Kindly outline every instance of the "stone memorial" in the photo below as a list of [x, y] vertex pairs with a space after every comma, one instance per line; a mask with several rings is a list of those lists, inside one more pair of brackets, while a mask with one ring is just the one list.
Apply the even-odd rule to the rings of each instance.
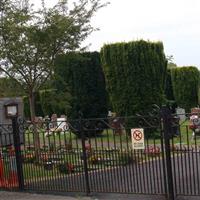
[[180, 120], [181, 121], [185, 121], [186, 119], [186, 114], [185, 116], [186, 112], [185, 114], [185, 109], [179, 107], [177, 108], [176, 109], [176, 113], [178, 116]]

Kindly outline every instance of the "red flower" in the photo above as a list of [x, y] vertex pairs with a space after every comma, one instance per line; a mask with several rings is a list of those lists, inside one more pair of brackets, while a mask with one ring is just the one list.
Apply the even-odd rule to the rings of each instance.
[[191, 124], [190, 123], [189, 128], [193, 130], [194, 129], [197, 127], [193, 124]]
[[70, 163], [68, 163], [67, 166], [67, 168], [69, 172], [73, 172], [74, 168], [74, 165]]

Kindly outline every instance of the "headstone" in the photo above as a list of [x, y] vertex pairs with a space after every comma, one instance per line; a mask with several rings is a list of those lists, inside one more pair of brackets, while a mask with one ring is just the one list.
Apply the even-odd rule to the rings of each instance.
[[58, 127], [57, 126], [57, 114], [52, 114], [51, 119], [52, 128]]
[[200, 113], [200, 108], [196, 107], [195, 108], [191, 108], [191, 113], [194, 114], [199, 115]]
[[111, 125], [113, 128], [115, 134], [120, 135], [123, 133], [122, 124], [122, 123], [121, 119], [116, 117], [116, 118], [113, 119], [111, 123]]
[[67, 116], [63, 114], [59, 117], [61, 118], [65, 118], [65, 120], [67, 120]]
[[38, 128], [42, 128], [44, 124], [44, 121], [42, 117], [35, 117], [35, 122]]
[[177, 107], [179, 108], [176, 108], [176, 113], [178, 116], [180, 120], [181, 121], [185, 121], [186, 120], [185, 109], [181, 108]]
[[57, 129], [58, 129], [62, 131], [68, 130], [68, 126], [66, 120], [66, 118], [57, 118]]

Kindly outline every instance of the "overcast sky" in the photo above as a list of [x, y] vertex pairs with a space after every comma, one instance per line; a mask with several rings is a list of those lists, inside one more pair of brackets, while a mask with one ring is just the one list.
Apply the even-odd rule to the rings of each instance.
[[[200, 0], [109, 0], [110, 4], [107, 7], [103, 8], [97, 12], [92, 21], [92, 25], [100, 28], [100, 31], [95, 32], [84, 42], [91, 45], [88, 49], [92, 51], [96, 50], [99, 51], [103, 44], [109, 43], [142, 39], [154, 41], [162, 41], [164, 45], [166, 55], [173, 55], [175, 63], [180, 66], [190, 65], [194, 65], [200, 68], [200, 56], [199, 52], [200, 46]], [[46, 0], [46, 4], [51, 4], [57, 0]], [[41, 0], [32, 0], [33, 2], [37, 3]]]

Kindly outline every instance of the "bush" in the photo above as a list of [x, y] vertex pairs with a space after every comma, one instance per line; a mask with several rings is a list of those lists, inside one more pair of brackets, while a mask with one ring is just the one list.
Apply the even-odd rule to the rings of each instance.
[[171, 70], [171, 75], [173, 88], [175, 100], [178, 106], [186, 109], [186, 112], [190, 112], [190, 109], [197, 106], [198, 104], [198, 98], [199, 84], [199, 80], [200, 76], [199, 75], [199, 71], [196, 67], [190, 66], [188, 67], [181, 67], [175, 68]]
[[87, 52], [83, 53], [75, 52], [70, 52], [70, 53], [59, 55], [56, 60], [55, 67], [55, 76], [59, 77], [69, 87], [69, 91], [72, 97], [71, 104], [71, 109], [69, 113], [68, 112], [68, 117], [75, 119], [79, 118], [79, 111], [81, 110], [84, 118], [90, 118], [105, 117], [107, 114], [107, 92], [106, 94], [104, 75], [101, 66], [100, 60], [100, 56], [98, 52]]
[[104, 45], [101, 51], [101, 56], [102, 64], [105, 76], [107, 89], [109, 94], [109, 98], [112, 105], [114, 111], [118, 113], [119, 116], [131, 116], [137, 113], [143, 114], [150, 110], [153, 103], [154, 104], [161, 105], [164, 100], [164, 88], [166, 76], [167, 64], [167, 60], [165, 56], [164, 51], [163, 45], [160, 41], [156, 43], [147, 41], [140, 40], [127, 43], [119, 43]]

